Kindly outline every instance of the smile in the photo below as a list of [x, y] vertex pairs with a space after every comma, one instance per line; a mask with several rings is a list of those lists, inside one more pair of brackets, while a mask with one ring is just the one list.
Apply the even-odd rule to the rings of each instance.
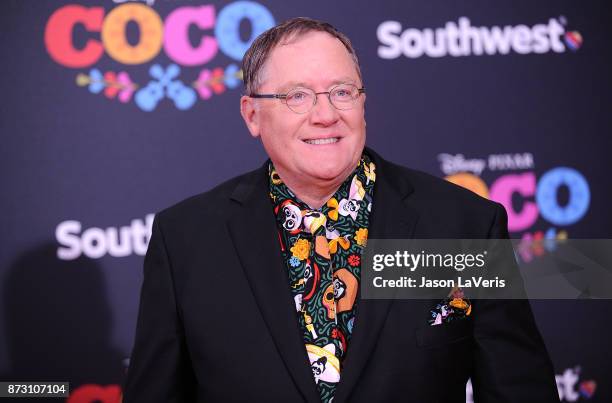
[[339, 141], [339, 138], [335, 137], [331, 137], [333, 138], [319, 139], [314, 139], [302, 140], [308, 144], [315, 145], [331, 144], [335, 143]]

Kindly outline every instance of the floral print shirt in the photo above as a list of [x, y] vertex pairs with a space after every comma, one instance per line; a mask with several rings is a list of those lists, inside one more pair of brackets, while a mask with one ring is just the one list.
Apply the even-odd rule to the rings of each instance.
[[341, 376], [343, 359], [349, 346], [354, 325], [361, 269], [361, 255], [367, 241], [369, 217], [372, 206], [375, 177], [375, 166], [368, 155], [364, 153], [357, 167], [321, 209], [313, 209], [301, 200], [283, 183], [270, 161], [269, 168], [270, 196], [277, 222], [282, 257], [288, 272], [289, 284], [312, 372], [323, 403], [330, 402]]

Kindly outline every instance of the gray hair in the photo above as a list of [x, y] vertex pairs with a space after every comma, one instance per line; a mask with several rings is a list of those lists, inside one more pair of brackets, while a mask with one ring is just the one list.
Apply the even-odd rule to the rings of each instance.
[[261, 71], [266, 61], [274, 47], [282, 41], [293, 39], [300, 35], [313, 31], [325, 32], [338, 39], [345, 47], [353, 59], [359, 77], [361, 80], [361, 73], [359, 65], [358, 58], [349, 38], [329, 23], [305, 17], [298, 17], [286, 21], [264, 32], [256, 38], [244, 55], [242, 61], [243, 80], [247, 95], [255, 94], [261, 83]]

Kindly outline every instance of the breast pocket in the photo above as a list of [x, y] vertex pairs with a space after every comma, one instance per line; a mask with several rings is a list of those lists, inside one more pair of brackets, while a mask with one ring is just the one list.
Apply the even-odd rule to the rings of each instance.
[[459, 343], [469, 341], [473, 338], [473, 326], [471, 318], [462, 318], [443, 324], [431, 326], [426, 326], [416, 329], [416, 336], [417, 346], [423, 348], [431, 348], [447, 346], [448, 344]]

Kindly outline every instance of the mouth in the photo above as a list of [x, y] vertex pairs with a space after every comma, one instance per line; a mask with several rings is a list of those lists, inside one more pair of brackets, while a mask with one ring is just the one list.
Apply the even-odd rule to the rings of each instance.
[[341, 139], [338, 137], [330, 137], [330, 138], [310, 139], [301, 140], [304, 142], [311, 145], [321, 145], [332, 144], [336, 143]]

